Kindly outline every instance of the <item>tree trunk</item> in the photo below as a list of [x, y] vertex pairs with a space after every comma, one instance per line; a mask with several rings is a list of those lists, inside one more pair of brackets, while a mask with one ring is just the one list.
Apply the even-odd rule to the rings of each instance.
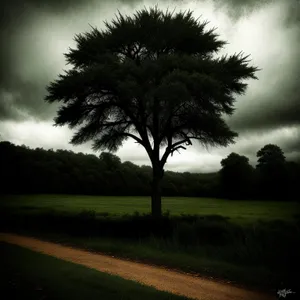
[[161, 182], [163, 175], [163, 169], [158, 165], [160, 164], [153, 164], [152, 169], [153, 167], [153, 176], [152, 187], [151, 212], [153, 217], [159, 217], [162, 215], [161, 198]]

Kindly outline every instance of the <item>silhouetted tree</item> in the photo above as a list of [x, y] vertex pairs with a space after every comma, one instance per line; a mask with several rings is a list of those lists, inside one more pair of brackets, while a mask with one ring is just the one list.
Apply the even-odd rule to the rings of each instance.
[[[130, 162], [126, 162], [122, 163], [119, 157], [110, 153], [104, 152], [99, 157], [90, 154], [76, 153], [64, 150], [46, 150], [41, 148], [31, 149], [26, 146], [17, 146], [7, 142], [0, 142], [0, 178], [1, 182], [0, 189], [0, 193], [15, 193], [19, 194], [26, 193], [43, 193], [80, 194], [103, 195], [146, 196], [150, 195], [150, 185], [152, 173], [152, 169], [149, 165], [140, 167]], [[214, 174], [197, 174], [189, 173], [189, 178], [180, 173], [167, 171], [162, 186], [162, 194], [166, 196], [216, 196], [216, 188], [211, 179]]]
[[287, 171], [285, 158], [284, 154], [282, 150], [279, 146], [272, 144], [267, 144], [261, 149], [257, 152], [258, 162], [256, 167], [258, 171], [260, 184], [260, 189], [263, 196], [269, 198], [280, 197], [285, 197], [286, 184], [287, 178]]
[[231, 153], [225, 159], [221, 160], [221, 164], [222, 168], [220, 171], [220, 178], [222, 186], [224, 193], [227, 197], [236, 199], [239, 198], [252, 198], [252, 191], [254, 180], [254, 171], [253, 167], [249, 163], [249, 159], [245, 156], [240, 155], [235, 153]]
[[290, 161], [286, 163], [286, 167], [288, 175], [286, 179], [286, 193], [289, 197], [289, 199], [298, 201], [300, 202], [299, 192], [300, 174], [300, 162], [290, 162]]
[[[130, 162], [120, 163], [119, 157], [110, 153], [104, 153], [99, 157], [90, 154], [76, 153], [64, 150], [46, 150], [41, 148], [31, 149], [25, 146], [17, 146], [7, 142], [0, 142], [0, 194], [49, 193], [102, 195], [147, 196], [151, 194], [150, 186], [152, 171], [151, 166], [138, 166]], [[229, 170], [235, 170], [230, 174], [228, 183], [223, 181], [221, 171], [217, 173], [203, 174], [186, 172], [182, 173], [178, 172], [166, 171], [162, 184], [162, 195], [166, 196], [207, 197], [228, 197], [230, 190], [236, 194], [240, 192], [240, 198], [257, 198], [263, 200], [267, 198], [277, 199], [273, 196], [274, 190], [268, 190], [262, 176], [257, 177], [259, 185], [254, 186], [255, 193], [248, 193], [247, 189], [238, 189], [239, 185], [246, 184], [246, 176], [240, 173], [247, 174], [243, 168], [229, 164]], [[281, 182], [276, 183], [282, 196], [276, 198], [279, 200], [295, 200], [299, 190], [300, 170], [300, 163], [290, 162], [285, 162], [285, 172]], [[113, 167], [104, 163], [100, 157], [112, 158], [116, 162], [118, 167]], [[259, 175], [263, 175], [258, 170]]]
[[[192, 17], [192, 11], [176, 13], [164, 12], [156, 8], [138, 10], [133, 17], [120, 15], [110, 24], [106, 22], [106, 30], [101, 31], [95, 28], [88, 33], [76, 35], [77, 49], [72, 49], [65, 55], [68, 63], [74, 67], [49, 85], [46, 100], [50, 102], [58, 101], [63, 103], [55, 119], [55, 125], [68, 125], [72, 128], [78, 128], [70, 143], [79, 144], [93, 140], [93, 149], [116, 151], [126, 139], [131, 138], [144, 147], [152, 163], [152, 215], [161, 216], [161, 182], [164, 166], [170, 154], [179, 149], [185, 149], [183, 145], [191, 145], [192, 138], [204, 145], [225, 146], [234, 141], [237, 134], [230, 130], [222, 118], [223, 114], [233, 114], [234, 95], [244, 93], [247, 85], [244, 80], [255, 77], [256, 68], [248, 65], [247, 57], [240, 54], [216, 58], [215, 54], [227, 43], [219, 39], [213, 30], [205, 30], [207, 22], [202, 23]], [[165, 152], [159, 153], [162, 146], [166, 146]]]
[[258, 162], [257, 167], [261, 169], [269, 169], [274, 168], [277, 166], [281, 166], [285, 164], [285, 158], [284, 154], [282, 150], [279, 146], [272, 144], [267, 144], [261, 149], [257, 152]]
[[121, 161], [119, 157], [111, 153], [107, 152], [102, 152], [99, 158], [100, 158], [100, 160], [105, 166], [105, 168], [111, 171], [120, 169], [121, 167]]

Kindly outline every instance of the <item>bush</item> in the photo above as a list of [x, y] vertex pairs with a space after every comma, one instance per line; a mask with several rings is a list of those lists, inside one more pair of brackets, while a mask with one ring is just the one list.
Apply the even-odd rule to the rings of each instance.
[[299, 263], [300, 243], [299, 225], [281, 221], [261, 222], [246, 226], [241, 226], [231, 223], [228, 219], [218, 216], [201, 216], [189, 215], [175, 216], [165, 215], [158, 219], [154, 219], [150, 214], [137, 214], [120, 216], [107, 214], [97, 214], [92, 210], [84, 210], [77, 214], [73, 214], [47, 210], [38, 213], [31, 209], [23, 214], [6, 210], [1, 212], [0, 219], [1, 231], [11, 231], [26, 230], [43, 233], [64, 233], [72, 236], [108, 238], [140, 243], [165, 251], [182, 251], [197, 257], [205, 256], [243, 266], [262, 265], [274, 271], [279, 269], [288, 274]]

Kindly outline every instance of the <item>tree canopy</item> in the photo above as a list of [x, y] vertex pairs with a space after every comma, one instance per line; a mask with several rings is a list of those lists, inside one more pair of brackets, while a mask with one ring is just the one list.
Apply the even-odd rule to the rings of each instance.
[[[105, 31], [94, 28], [89, 32], [74, 36], [78, 47], [65, 54], [67, 62], [74, 67], [47, 86], [48, 94], [45, 101], [52, 102], [58, 101], [62, 103], [54, 123], [60, 126], [65, 125], [77, 129], [71, 141], [74, 145], [93, 140], [93, 149], [116, 151], [126, 139], [131, 138], [144, 147], [151, 161], [153, 169], [152, 204], [153, 215], [161, 215], [160, 183], [164, 166], [170, 154], [179, 149], [185, 149], [184, 145], [191, 145], [194, 139], [203, 145], [226, 146], [233, 142], [237, 134], [230, 129], [223, 119], [224, 114], [231, 115], [234, 111], [235, 96], [245, 93], [247, 85], [244, 81], [248, 79], [256, 79], [255, 72], [259, 69], [249, 65], [248, 57], [240, 53], [228, 56], [215, 56], [227, 42], [219, 39], [214, 29], [206, 30], [208, 22], [201, 22], [193, 17], [192, 11], [175, 13], [154, 8], [138, 10], [133, 16], [123, 16], [120, 12], [111, 23], [105, 22]], [[165, 147], [164, 153], [160, 153], [161, 147]]]
[[[286, 190], [289, 184], [290, 179], [287, 173], [287, 166], [284, 154], [282, 150], [279, 146], [272, 144], [267, 144], [258, 151], [257, 154], [258, 161], [257, 168], [261, 177], [260, 180], [261, 185], [260, 190], [264, 191], [265, 197], [277, 198], [278, 197], [286, 197], [282, 190]], [[285, 187], [282, 189], [283, 185]]]
[[[90, 154], [77, 153], [65, 150], [48, 150], [40, 148], [32, 149], [26, 146], [19, 146], [3, 141], [0, 145], [0, 199], [2, 194], [70, 194], [114, 196], [147, 196], [151, 194], [150, 186], [152, 171], [151, 166], [140, 166], [128, 161], [121, 162], [120, 158], [115, 154], [103, 152], [98, 156]], [[264, 177], [259, 169], [254, 169], [248, 162], [248, 158], [238, 154], [231, 154], [226, 158], [222, 160], [222, 169], [218, 172], [204, 174], [198, 173], [166, 171], [162, 183], [162, 196], [227, 198], [239, 200], [247, 199], [274, 200], [297, 200], [294, 195], [299, 192], [300, 164], [289, 161], [285, 163], [286, 168], [285, 177], [279, 180], [270, 176]], [[266, 185], [265, 178], [271, 178], [270, 186]]]
[[253, 187], [254, 169], [249, 163], [249, 159], [245, 156], [234, 153], [230, 153], [226, 158], [221, 160], [221, 164], [222, 168], [220, 171], [220, 176], [222, 188], [223, 192], [226, 197], [238, 199], [237, 198], [253, 197], [251, 191]]
[[279, 146], [272, 144], [267, 144], [257, 152], [258, 162], [257, 167], [260, 168], [266, 168], [274, 166], [283, 165], [285, 162], [285, 158], [284, 154], [282, 150]]

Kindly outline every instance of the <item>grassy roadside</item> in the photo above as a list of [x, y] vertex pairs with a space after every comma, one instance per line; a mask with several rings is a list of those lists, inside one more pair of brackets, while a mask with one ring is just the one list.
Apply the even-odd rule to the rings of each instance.
[[292, 282], [297, 271], [295, 267], [300, 261], [299, 257], [300, 249], [300, 221], [258, 221], [250, 223], [239, 224], [219, 215], [204, 216], [190, 215], [174, 216], [166, 215], [158, 221], [154, 221], [149, 215], [142, 215], [137, 213], [132, 215], [115, 215], [107, 213], [100, 214], [92, 210], [83, 210], [78, 213], [74, 213], [51, 210], [39, 211], [31, 210], [23, 211], [7, 208], [0, 213], [0, 231], [15, 232], [81, 248], [117, 256], [124, 258], [168, 267], [205, 276], [232, 282], [236, 284], [270, 291], [276, 289], [281, 282]]
[[[263, 266], [256, 265], [250, 266], [240, 265], [208, 257], [205, 253], [185, 252], [177, 250], [163, 249], [159, 245], [155, 245], [155, 239], [151, 239], [146, 242], [136, 242], [128, 240], [119, 240], [111, 238], [99, 238], [77, 237], [67, 235], [59, 233], [43, 233], [31, 231], [17, 230], [16, 233], [22, 234], [38, 238], [45, 241], [49, 241], [68, 246], [76, 247], [84, 250], [106, 254], [133, 261], [146, 263], [173, 269], [178, 271], [185, 272], [220, 281], [230, 283], [235, 285], [258, 290], [274, 292], [280, 281], [281, 283], [285, 275], [279, 274]], [[289, 282], [291, 280], [285, 279]]]
[[163, 300], [171, 299], [178, 300], [187, 298], [174, 295], [165, 292], [161, 292], [149, 287], [111, 275], [103, 273], [78, 265], [67, 262], [17, 246], [0, 243], [0, 288], [2, 295], [5, 295], [5, 299], [70, 299], [74, 300], [79, 299], [95, 299], [118, 300], [122, 299], [131, 300], [137, 300], [141, 299], [148, 300], [152, 299]]

